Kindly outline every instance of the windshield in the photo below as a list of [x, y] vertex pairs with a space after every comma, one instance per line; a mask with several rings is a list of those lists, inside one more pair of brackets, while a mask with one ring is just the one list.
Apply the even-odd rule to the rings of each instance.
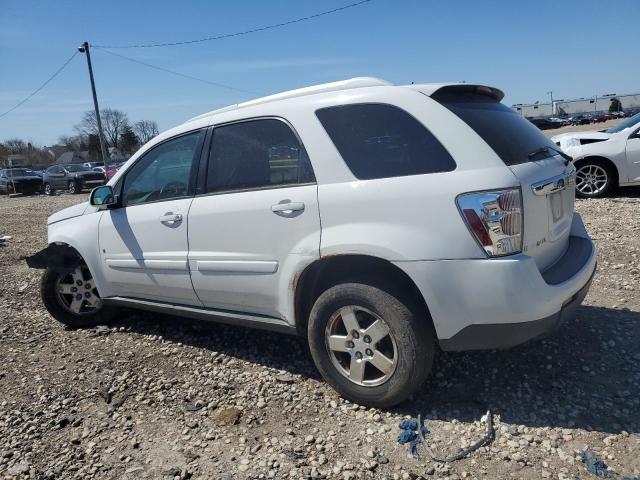
[[64, 169], [68, 172], [90, 171], [90, 168], [83, 165], [77, 164], [79, 165], [68, 165], [64, 166]]
[[[447, 108], [468, 124], [497, 154], [505, 164], [509, 166], [539, 160], [555, 154], [556, 145], [551, 142], [537, 127], [510, 108], [489, 96], [472, 93], [457, 92], [449, 93], [445, 92], [435, 92], [431, 97]], [[553, 153], [549, 154], [550, 149]]]
[[622, 122], [618, 125], [609, 129], [605, 130], [605, 132], [610, 133], [617, 133], [634, 126], [640, 122], [640, 113], [628, 118]]

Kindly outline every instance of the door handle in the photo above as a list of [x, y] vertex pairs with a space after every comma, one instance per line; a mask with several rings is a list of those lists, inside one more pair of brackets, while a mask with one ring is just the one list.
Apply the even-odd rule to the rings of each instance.
[[279, 203], [271, 206], [271, 210], [276, 214], [282, 216], [287, 216], [291, 215], [295, 212], [300, 212], [304, 211], [305, 207], [304, 202], [287, 202], [285, 203]]
[[171, 226], [175, 225], [178, 223], [182, 222], [182, 215], [180, 214], [175, 214], [172, 212], [168, 212], [163, 215], [159, 217], [160, 222], [166, 225]]

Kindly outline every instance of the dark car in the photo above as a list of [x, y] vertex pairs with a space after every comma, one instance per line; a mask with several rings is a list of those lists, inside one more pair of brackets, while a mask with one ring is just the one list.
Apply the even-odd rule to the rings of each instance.
[[534, 118], [529, 121], [532, 123], [541, 130], [554, 129], [559, 127], [558, 123], [549, 120], [544, 118]]
[[81, 164], [62, 164], [51, 166], [46, 170], [42, 179], [45, 193], [48, 195], [54, 194], [56, 190], [66, 190], [72, 193], [79, 193], [85, 189], [91, 189], [106, 183], [105, 175], [99, 172], [92, 171], [92, 169]]
[[574, 116], [572, 120], [572, 125], [587, 125], [591, 123], [592, 123], [592, 121], [591, 117], [587, 116]]
[[11, 194], [15, 193], [30, 194], [40, 192], [42, 187], [42, 178], [30, 170], [25, 168], [12, 168], [0, 170], [0, 193]]

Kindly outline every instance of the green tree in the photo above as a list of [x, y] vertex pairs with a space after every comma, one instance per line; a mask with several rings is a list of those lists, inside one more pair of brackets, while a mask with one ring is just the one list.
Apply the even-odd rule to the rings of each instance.
[[617, 97], [613, 97], [610, 104], [609, 108], [609, 112], [618, 112], [622, 111], [622, 106], [621, 102]]
[[132, 128], [128, 124], [124, 128], [119, 140], [119, 145], [122, 152], [130, 155], [136, 151], [139, 145], [139, 140]]
[[99, 138], [97, 134], [89, 134], [87, 137], [87, 147], [88, 153], [90, 158], [97, 161], [102, 161], [101, 147], [100, 145]]

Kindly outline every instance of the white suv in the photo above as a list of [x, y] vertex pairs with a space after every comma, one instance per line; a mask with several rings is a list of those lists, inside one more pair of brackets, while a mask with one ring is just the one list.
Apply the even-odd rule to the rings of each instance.
[[89, 202], [53, 214], [48, 221], [49, 247], [27, 260], [32, 267], [46, 268], [42, 283], [43, 301], [52, 316], [69, 326], [80, 327], [107, 321], [117, 307], [123, 306], [298, 334], [307, 338], [315, 363], [326, 380], [346, 398], [371, 406], [389, 406], [404, 400], [426, 380], [436, 349], [453, 350], [507, 348], [542, 335], [573, 314], [587, 293], [596, 265], [595, 249], [578, 214], [574, 214], [575, 168], [537, 128], [500, 103], [504, 93], [494, 88], [465, 84], [415, 84], [399, 87], [374, 78], [359, 78], [277, 94], [201, 115], [151, 140], [105, 186], [94, 189]]

